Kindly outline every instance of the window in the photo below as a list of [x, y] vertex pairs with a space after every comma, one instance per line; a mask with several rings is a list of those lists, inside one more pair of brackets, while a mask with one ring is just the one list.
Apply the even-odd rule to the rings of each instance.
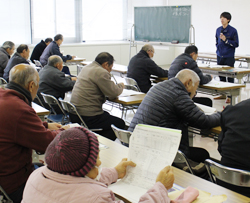
[[31, 36], [30, 15], [30, 7], [29, 0], [0, 0], [0, 8], [1, 6], [0, 19], [1, 19], [0, 24], [1, 29], [0, 36], [0, 42], [1, 46], [5, 41], [12, 41], [16, 44], [27, 44], [31, 43]]
[[26, 44], [37, 44], [41, 40], [49, 37], [53, 38], [57, 34], [61, 33], [64, 37], [64, 43], [80, 42], [83, 40], [121, 40], [125, 38], [127, 31], [126, 27], [127, 21], [127, 0], [76, 0], [0, 0], [1, 11], [0, 14], [0, 24], [1, 28], [0, 37], [0, 43], [9, 40], [17, 44], [25, 43]]
[[75, 22], [75, 0], [32, 0], [32, 16], [33, 22], [32, 20], [33, 34], [33, 43], [38, 43], [42, 39], [49, 37], [53, 38], [57, 34], [63, 34], [65, 42], [76, 42], [75, 37], [76, 39]]
[[105, 0], [107, 1], [99, 0], [91, 0], [93, 1], [86, 0], [82, 0], [82, 39], [85, 40], [120, 40], [124, 39], [123, 32], [124, 22], [123, 20], [125, 16], [126, 11], [125, 0]]

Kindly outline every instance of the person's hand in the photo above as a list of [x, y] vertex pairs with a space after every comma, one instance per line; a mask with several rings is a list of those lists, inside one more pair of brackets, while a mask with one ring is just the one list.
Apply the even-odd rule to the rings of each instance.
[[210, 74], [211, 78], [212, 80], [213, 78], [212, 74], [211, 76]]
[[48, 129], [53, 130], [59, 130], [57, 129], [61, 128], [62, 125], [57, 123], [48, 123]]
[[118, 83], [122, 86], [123, 90], [125, 86], [123, 82], [122, 83]]
[[71, 77], [72, 82], [73, 81], [76, 81], [77, 79], [77, 77]]
[[156, 182], [160, 182], [164, 185], [167, 190], [173, 187], [174, 179], [174, 175], [171, 167], [169, 166], [167, 166], [161, 170], [158, 175], [156, 179]]
[[226, 39], [225, 35], [221, 33], [220, 36], [220, 40], [221, 38], [224, 42]]
[[66, 130], [70, 128], [70, 125], [65, 125], [61, 127], [61, 128]]
[[72, 56], [72, 59], [75, 59], [76, 57], [77, 56]]
[[122, 160], [115, 168], [118, 174], [118, 179], [119, 179], [123, 178], [126, 174], [126, 170], [127, 166], [130, 166], [135, 167], [136, 165], [135, 163], [131, 161], [127, 161], [127, 158], [123, 158]]

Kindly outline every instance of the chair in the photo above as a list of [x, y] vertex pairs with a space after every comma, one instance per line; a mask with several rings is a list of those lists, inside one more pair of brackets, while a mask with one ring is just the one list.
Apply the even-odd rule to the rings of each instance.
[[36, 60], [34, 60], [36, 66], [39, 67], [43, 68], [42, 63], [41, 65], [40, 61]]
[[[47, 118], [48, 120], [52, 122], [61, 123], [63, 125], [67, 123], [69, 123], [69, 116], [65, 113], [60, 104], [56, 98], [54, 96], [42, 93], [40, 94], [42, 95], [45, 102], [46, 103], [49, 105], [50, 109], [50, 113]], [[53, 105], [55, 105], [59, 106], [60, 110], [61, 110], [62, 114], [57, 114], [53, 108], [52, 104]]]
[[141, 91], [137, 83], [134, 79], [127, 77], [124, 78], [128, 86], [133, 86], [137, 88], [137, 91], [141, 92]]
[[182, 151], [178, 150], [176, 156], [174, 160], [174, 164], [180, 164], [185, 163], [187, 166], [191, 174], [195, 174], [194, 173], [188, 160], [186, 156]]
[[37, 94], [36, 97], [35, 97], [41, 106], [45, 108], [41, 100]]
[[81, 122], [81, 125], [88, 129], [92, 131], [102, 131], [101, 127], [100, 129], [89, 129], [85, 122], [84, 122], [82, 118], [78, 112], [75, 106], [71, 103], [67, 101], [62, 100], [60, 97], [59, 100], [64, 110], [68, 112], [68, 113], [75, 114], [77, 115]]
[[114, 132], [116, 136], [122, 143], [129, 144], [129, 140], [132, 133], [132, 132], [125, 130], [117, 128], [116, 126], [112, 124], [111, 127]]
[[84, 66], [83, 65], [79, 65], [78, 63], [77, 68], [77, 74], [78, 76]]
[[3, 85], [8, 83], [4, 78], [0, 77], [0, 85]]
[[249, 187], [250, 187], [250, 171], [249, 171], [238, 169], [233, 168], [222, 165], [213, 161], [209, 159], [206, 159], [205, 161], [205, 165], [206, 167], [211, 180], [214, 183], [216, 183], [216, 179], [218, 179], [225, 182], [236, 186]]
[[13, 202], [9, 197], [2, 187], [0, 185], [0, 203], [13, 203]]

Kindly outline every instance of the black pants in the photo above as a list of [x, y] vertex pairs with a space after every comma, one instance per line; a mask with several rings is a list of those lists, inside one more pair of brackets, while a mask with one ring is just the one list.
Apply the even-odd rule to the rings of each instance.
[[203, 149], [204, 148], [193, 147], [189, 147], [190, 153], [190, 154], [189, 158], [194, 161], [200, 163], [200, 162], [204, 163], [205, 160], [210, 158], [210, 156], [207, 150]]
[[[217, 64], [220, 65], [227, 65], [231, 67], [234, 67], [235, 59], [234, 57], [229, 57], [225, 58], [223, 57], [219, 57], [217, 54]], [[226, 82], [226, 77], [220, 76], [218, 77], [220, 77], [220, 81]], [[228, 82], [234, 83], [234, 78], [229, 78], [228, 76]]]
[[[117, 117], [110, 115], [108, 112], [104, 111], [104, 113], [100, 115], [92, 116], [82, 116], [84, 122], [85, 122], [89, 129], [94, 129], [101, 128], [104, 130], [95, 132], [105, 137], [114, 141], [116, 138], [116, 136], [113, 131], [111, 127], [111, 124], [113, 124], [117, 127], [121, 129], [124, 129], [125, 127], [125, 122], [121, 119]], [[77, 115], [71, 114], [70, 113], [70, 118], [72, 123], [79, 123], [80, 125], [80, 120]]]
[[210, 98], [202, 97], [194, 97], [192, 100], [196, 103], [202, 104], [207, 106], [212, 107], [213, 104], [211, 99]]

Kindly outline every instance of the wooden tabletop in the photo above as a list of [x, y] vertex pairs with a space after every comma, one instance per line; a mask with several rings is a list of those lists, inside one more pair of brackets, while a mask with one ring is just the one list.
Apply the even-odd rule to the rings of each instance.
[[[199, 53], [198, 54], [198, 58], [202, 58], [213, 59], [217, 59], [217, 54], [215, 53], [209, 53], [201, 52]], [[242, 56], [236, 55], [235, 56], [235, 60], [243, 59], [242, 58]]]
[[114, 72], [122, 73], [123, 74], [127, 74], [127, 66], [118, 64], [114, 64], [112, 70]]
[[66, 63], [76, 62], [80, 62], [79, 63], [86, 60], [85, 58], [74, 58], [76, 59], [67, 60]]
[[117, 98], [113, 100], [110, 101], [114, 102], [128, 106], [129, 105], [135, 105], [140, 104], [146, 95], [147, 94], [137, 94], [139, 95], [126, 96], [124, 97], [120, 96]]
[[230, 83], [230, 86], [225, 87], [215, 86], [209, 86], [209, 83], [205, 85], [199, 85], [199, 88], [203, 88], [216, 90], [225, 91], [229, 90], [238, 89], [245, 87], [246, 86], [242, 84], [238, 84]]
[[217, 134], [220, 134], [221, 130], [222, 132], [221, 126], [217, 126], [217, 127], [212, 128], [210, 131]]
[[[227, 197], [227, 203], [232, 203], [230, 202], [239, 203], [248, 203], [250, 202], [250, 198], [248, 198], [244, 196], [227, 189], [205, 180], [193, 175], [173, 167], [173, 169], [175, 177], [175, 183], [185, 188], [189, 186], [191, 186], [210, 193], [213, 195], [220, 195], [225, 194]], [[101, 149], [100, 154], [100, 158], [102, 162], [103, 167], [113, 167], [117, 165], [122, 159], [128, 157], [128, 148], [124, 146], [100, 136], [98, 136], [98, 138], [99, 142], [109, 147], [108, 149]]]
[[231, 69], [234, 69], [234, 67], [221, 67], [223, 68], [215, 67], [211, 67], [207, 66], [207, 67], [199, 65], [200, 64], [197, 64], [200, 69], [210, 70], [219, 71], [223, 71]]
[[36, 112], [38, 116], [42, 116], [47, 115], [50, 113], [49, 110], [48, 110], [41, 106], [33, 102], [32, 103], [32, 107]]

